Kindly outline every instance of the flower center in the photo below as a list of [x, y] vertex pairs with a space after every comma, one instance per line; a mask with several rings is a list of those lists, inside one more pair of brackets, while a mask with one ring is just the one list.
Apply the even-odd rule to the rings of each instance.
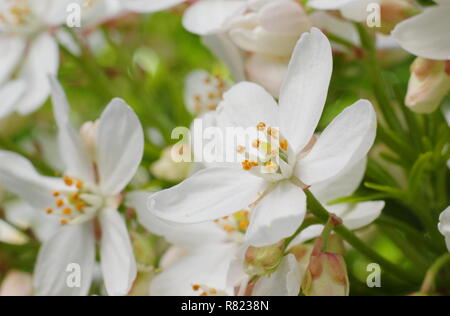
[[219, 227], [231, 235], [241, 235], [243, 236], [246, 232], [249, 225], [249, 214], [250, 214], [248, 210], [242, 210], [237, 212], [230, 216], [226, 216], [221, 218], [214, 221]]
[[12, 1], [7, 1], [7, 3], [0, 5], [0, 32], [4, 32], [17, 33], [27, 34], [35, 32], [38, 28], [38, 22], [36, 17], [33, 13], [32, 9], [27, 0], [14, 0]]
[[242, 167], [244, 170], [254, 172], [260, 175], [265, 174], [272, 174], [283, 175], [285, 172], [283, 165], [288, 165], [289, 149], [288, 141], [282, 137], [278, 128], [268, 126], [265, 122], [259, 122], [256, 127], [256, 138], [250, 140], [250, 148], [241, 145], [237, 147], [237, 152], [243, 156]]
[[57, 216], [61, 225], [73, 225], [85, 222], [93, 218], [104, 203], [104, 198], [92, 192], [95, 191], [89, 188], [80, 180], [65, 175], [63, 179], [67, 189], [53, 192], [54, 201], [54, 207], [45, 209], [46, 214], [50, 215]]
[[198, 92], [193, 95], [191, 101], [193, 106], [193, 110], [198, 114], [200, 114], [215, 110], [220, 102], [222, 101], [224, 93], [228, 87], [227, 83], [219, 76], [214, 76], [208, 75], [201, 81], [201, 86], [198, 90]]

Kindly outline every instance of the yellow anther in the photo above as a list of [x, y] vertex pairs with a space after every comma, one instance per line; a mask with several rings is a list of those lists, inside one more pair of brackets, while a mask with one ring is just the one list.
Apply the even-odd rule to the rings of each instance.
[[226, 220], [230, 217], [227, 216], [223, 216], [225, 217], [222, 217], [222, 219]]
[[56, 206], [60, 208], [60, 207], [64, 206], [64, 200], [62, 199], [57, 199], [55, 205], [56, 203]]
[[54, 198], [55, 197], [59, 197], [61, 195], [60, 192], [56, 191], [54, 192], [53, 193]]
[[261, 143], [261, 141], [257, 139], [258, 140], [254, 140], [252, 143], [252, 146], [255, 148], [259, 148], [259, 147]]
[[214, 289], [210, 289], [209, 293], [210, 291], [210, 294], [214, 295], [217, 294], [217, 290], [213, 288]]
[[200, 285], [194, 284], [193, 286], [192, 284], [192, 288], [194, 291], [198, 291], [200, 289]]
[[84, 208], [86, 205], [86, 203], [82, 202], [77, 202], [75, 206], [78, 211], [81, 212], [82, 212]]
[[72, 213], [72, 209], [68, 207], [69, 208], [66, 208], [61, 212], [65, 215], [71, 215]]
[[239, 228], [241, 231], [245, 231], [248, 227], [249, 226], [249, 222], [245, 220], [243, 222], [242, 220], [239, 224]]
[[82, 181], [78, 180], [76, 182], [76, 187], [78, 190], [82, 190], [84, 186]]
[[64, 218], [60, 220], [60, 224], [63, 225], [67, 225], [68, 224], [68, 220]]
[[270, 127], [267, 130], [267, 134], [273, 137], [274, 138], [278, 138], [279, 136], [279, 131], [277, 129]]
[[75, 201], [79, 200], [80, 196], [80, 194], [78, 193], [74, 193], [70, 195], [70, 198]]
[[252, 170], [253, 167], [257, 167], [259, 164], [257, 162], [246, 160], [245, 159], [242, 163], [242, 166], [244, 170], [248, 171]]
[[284, 139], [280, 141], [280, 147], [285, 151], [286, 151], [288, 147], [288, 143], [286, 139]]
[[259, 131], [264, 131], [266, 127], [266, 124], [263, 122], [261, 122], [256, 125], [258, 126], [256, 126]]
[[47, 213], [45, 214], [52, 214], [53, 213], [53, 209], [49, 208], [47, 208], [45, 212]]
[[212, 111], [216, 110], [217, 106], [213, 104], [207, 106], [208, 110]]
[[68, 176], [64, 176], [63, 181], [64, 179], [65, 184], [68, 186], [72, 186], [74, 184], [74, 180], [70, 177]]
[[205, 84], [210, 84], [211, 83], [211, 79], [209, 76], [205, 78], [204, 81]]

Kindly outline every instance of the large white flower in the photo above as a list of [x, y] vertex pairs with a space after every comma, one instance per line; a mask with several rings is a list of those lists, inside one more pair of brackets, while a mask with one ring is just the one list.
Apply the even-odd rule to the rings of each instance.
[[444, 210], [440, 216], [440, 221], [438, 227], [441, 234], [445, 236], [445, 238], [448, 250], [450, 251], [450, 206], [448, 207], [447, 207], [445, 211]]
[[[39, 175], [28, 160], [12, 152], [0, 151], [0, 183], [10, 191], [18, 195], [41, 212], [46, 212], [49, 221], [57, 221], [62, 225], [55, 234], [42, 245], [35, 271], [34, 284], [38, 295], [86, 295], [90, 287], [94, 267], [96, 238], [100, 241], [101, 266], [106, 289], [109, 295], [123, 295], [128, 292], [136, 274], [136, 265], [126, 226], [117, 209], [121, 202], [121, 192], [135, 174], [143, 154], [143, 133], [139, 120], [131, 109], [121, 99], [114, 99], [105, 110], [97, 123], [85, 124], [81, 134], [76, 133], [69, 121], [69, 107], [63, 91], [55, 80], [53, 86], [53, 97], [55, 118], [59, 131], [59, 144], [61, 156], [65, 164], [65, 175], [63, 179], [50, 178]], [[81, 287], [68, 287], [66, 283], [67, 274], [66, 269], [71, 262], [81, 266]]]
[[415, 55], [425, 58], [437, 60], [450, 60], [450, 38], [448, 34], [450, 27], [450, 21], [448, 18], [450, 15], [450, 0], [435, 0], [439, 5], [425, 9], [422, 13], [403, 22], [397, 25], [392, 34], [394, 37], [404, 49]]
[[306, 212], [306, 198], [303, 189], [336, 176], [343, 170], [361, 160], [367, 153], [374, 141], [376, 130], [376, 115], [370, 102], [361, 100], [345, 110], [328, 126], [317, 140], [313, 136], [325, 103], [332, 70], [332, 58], [330, 44], [325, 36], [317, 29], [313, 29], [310, 33], [303, 35], [295, 50], [284, 85], [281, 90], [280, 105], [262, 88], [254, 84], [245, 82], [236, 85], [227, 92], [219, 109], [219, 118], [224, 126], [232, 126], [244, 128], [254, 127], [260, 131], [278, 139], [278, 151], [267, 151], [266, 143], [256, 147], [266, 159], [262, 161], [252, 161], [253, 157], [248, 157], [246, 149], [239, 144], [235, 149], [242, 158], [242, 168], [233, 167], [211, 168], [199, 172], [179, 185], [156, 194], [150, 200], [151, 210], [158, 216], [166, 220], [183, 223], [193, 223], [217, 219], [243, 209], [252, 208], [252, 215], [246, 237], [250, 245], [261, 246], [273, 244], [284, 238], [292, 235], [302, 222]]

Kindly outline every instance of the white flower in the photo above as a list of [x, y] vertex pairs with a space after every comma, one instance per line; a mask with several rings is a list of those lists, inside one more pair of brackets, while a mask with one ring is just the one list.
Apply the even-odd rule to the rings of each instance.
[[445, 235], [445, 238], [448, 250], [450, 251], [450, 206], [440, 214], [440, 221], [438, 226], [439, 230], [444, 237]]
[[[96, 236], [100, 243], [101, 266], [106, 289], [109, 295], [123, 295], [128, 292], [136, 274], [136, 265], [126, 226], [117, 209], [121, 202], [121, 192], [132, 178], [139, 166], [143, 153], [143, 133], [139, 120], [131, 109], [121, 99], [114, 99], [105, 110], [99, 120], [95, 136], [96, 151], [94, 158], [86, 151], [86, 140], [79, 136], [69, 122], [69, 107], [63, 91], [55, 80], [53, 86], [53, 97], [55, 118], [59, 131], [59, 141], [60, 153], [65, 165], [65, 175], [63, 179], [50, 178], [39, 175], [28, 161], [15, 153], [0, 151], [0, 183], [11, 192], [20, 196], [28, 203], [41, 212], [46, 212], [49, 221], [57, 221], [62, 225], [58, 230], [41, 248], [36, 267], [34, 283], [38, 295], [86, 295], [90, 287], [94, 267]], [[79, 264], [82, 270], [80, 288], [66, 286], [67, 266], [71, 263]]]
[[219, 109], [219, 116], [224, 126], [255, 127], [268, 134], [279, 136], [279, 155], [271, 156], [273, 152], [266, 153], [267, 160], [259, 163], [246, 156], [240, 145], [234, 149], [242, 154], [242, 169], [234, 167], [210, 168], [199, 172], [179, 185], [156, 194], [150, 200], [151, 210], [162, 219], [182, 223], [193, 223], [217, 219], [243, 209], [252, 208], [252, 215], [246, 238], [251, 245], [260, 246], [273, 244], [284, 238], [292, 235], [302, 222], [306, 212], [306, 198], [303, 189], [336, 176], [343, 170], [361, 160], [367, 153], [374, 141], [376, 129], [376, 116], [370, 102], [362, 100], [342, 112], [325, 130], [317, 141], [311, 141], [322, 112], [325, 102], [332, 69], [331, 47], [325, 36], [318, 29], [313, 29], [310, 33], [303, 36], [295, 50], [284, 85], [281, 90], [280, 105], [262, 88], [252, 83], [240, 83], [227, 92]]
[[450, 15], [450, 0], [437, 0], [438, 5], [425, 9], [424, 12], [397, 25], [392, 34], [402, 47], [411, 53], [420, 57], [437, 60], [450, 60], [450, 38], [448, 34], [450, 27], [450, 21], [448, 18]]
[[0, 107], [0, 117], [3, 117], [15, 111], [23, 115], [33, 112], [45, 102], [50, 92], [50, 85], [47, 78], [48, 74], [56, 74], [59, 63], [58, 46], [52, 35], [53, 29], [63, 23], [67, 17], [66, 9], [71, 0], [14, 0], [12, 1], [1, 1], [0, 7], [0, 97], [3, 101]]
[[131, 11], [144, 13], [160, 11], [164, 10], [182, 3], [187, 0], [119, 0], [125, 8]]

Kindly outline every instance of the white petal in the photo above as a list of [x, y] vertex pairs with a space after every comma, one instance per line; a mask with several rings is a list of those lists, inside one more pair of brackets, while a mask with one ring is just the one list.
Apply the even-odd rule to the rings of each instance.
[[450, 59], [450, 38], [448, 32], [450, 28], [450, 21], [448, 17], [450, 16], [450, 5], [445, 5], [428, 8], [421, 14], [398, 24], [392, 33], [393, 36], [404, 49], [415, 55], [426, 58], [440, 60], [446, 60]]
[[138, 118], [132, 109], [121, 99], [113, 99], [101, 116], [98, 129], [97, 142], [97, 160], [100, 179], [100, 186], [104, 193], [108, 193], [113, 195], [119, 193], [129, 182], [135, 174], [142, 159], [144, 147], [144, 136], [141, 124]]
[[230, 263], [236, 251], [236, 247], [232, 244], [224, 244], [216, 246], [208, 246], [194, 250], [191, 254], [183, 258], [155, 277], [152, 281], [150, 291], [150, 295], [155, 296], [189, 296], [200, 295], [201, 291], [195, 292], [192, 288], [193, 285], [201, 285], [216, 289], [218, 291], [225, 292], [231, 295], [233, 289], [227, 286], [227, 276]]
[[197, 223], [217, 219], [248, 208], [250, 204], [257, 200], [260, 192], [264, 191], [265, 187], [265, 181], [240, 169], [226, 168], [210, 168], [200, 171], [178, 185], [166, 190], [157, 193], [150, 198], [149, 206], [154, 213], [159, 217], [163, 219], [180, 223]]
[[26, 46], [26, 42], [22, 38], [18, 37], [2, 37], [0, 40], [0, 85], [2, 85], [8, 78], [14, 70], [17, 64], [22, 56]]
[[57, 72], [59, 64], [59, 52], [57, 44], [53, 38], [48, 34], [43, 34], [34, 40], [28, 50], [25, 62], [19, 74], [19, 77], [25, 79], [27, 82], [27, 88], [26, 92], [18, 104], [17, 111], [23, 115], [31, 113], [40, 107], [47, 99], [50, 93], [50, 84], [48, 79], [48, 75], [55, 75]]
[[293, 254], [288, 254], [282, 261], [277, 270], [270, 275], [261, 277], [256, 283], [252, 292], [252, 296], [298, 296], [300, 292], [300, 289], [303, 278], [303, 271], [301, 271], [300, 266]]
[[171, 7], [179, 4], [185, 2], [185, 0], [121, 0], [121, 1], [125, 8], [132, 11], [145, 13], [150, 12], [154, 12], [158, 11], [165, 10]]
[[2, 104], [0, 106], [0, 118], [5, 117], [13, 112], [16, 108], [18, 102], [25, 92], [26, 88], [26, 81], [19, 79], [17, 80], [13, 80], [8, 82], [0, 88], [0, 100], [2, 100]]
[[85, 147], [81, 141], [78, 133], [76, 133], [69, 120], [69, 106], [64, 92], [60, 84], [55, 78], [51, 77], [50, 79], [52, 90], [52, 95], [53, 109], [56, 123], [58, 127], [58, 139], [60, 154], [66, 169], [66, 174], [93, 183], [95, 182], [95, 177], [91, 159], [90, 159]]
[[296, 172], [297, 177], [306, 184], [311, 185], [327, 180], [335, 176], [347, 167], [353, 165], [364, 157], [368, 152], [373, 144], [376, 134], [376, 114], [372, 106], [369, 101], [361, 100], [346, 109], [334, 119], [332, 123], [326, 128], [317, 141], [310, 153], [304, 158], [298, 161]]
[[[381, 212], [385, 205], [385, 201], [370, 201], [366, 202], [362, 202], [355, 205], [348, 205], [346, 210], [344, 214], [336, 214], [343, 219], [343, 222], [346, 227], [351, 230], [356, 230], [367, 226], [377, 219], [381, 214]], [[333, 207], [328, 207], [329, 212], [333, 213]]]
[[288, 73], [286, 77], [280, 93], [280, 126], [283, 134], [289, 142], [295, 152], [300, 152], [309, 142], [315, 130], [320, 119], [327, 96], [328, 88], [331, 77], [332, 69], [332, 55], [330, 43], [326, 37], [318, 29], [313, 28], [310, 33], [305, 33], [300, 40], [296, 47], [288, 69]]
[[272, 96], [265, 90], [261, 87], [253, 83], [247, 82], [242, 82], [232, 87], [224, 96], [224, 99], [221, 103], [218, 110], [219, 115], [219, 119], [225, 127], [241, 127], [246, 128], [251, 127], [255, 129], [259, 122], [264, 122], [269, 126], [279, 128], [278, 117], [278, 107]]
[[[43, 244], [39, 254], [34, 274], [34, 287], [38, 296], [82, 296], [87, 295], [90, 288], [95, 260], [95, 242], [93, 228], [90, 223], [80, 225], [68, 226], [62, 227], [50, 240]], [[77, 280], [77, 272], [80, 272], [80, 284], [72, 283]], [[78, 264], [79, 270], [76, 267]]]
[[322, 182], [316, 184], [311, 187], [310, 190], [314, 195], [321, 203], [325, 204], [339, 198], [348, 196], [354, 193], [360, 185], [366, 171], [366, 167], [367, 159], [363, 159], [355, 164], [357, 165], [349, 166], [340, 173], [334, 177]]
[[250, 221], [250, 225], [247, 231], [246, 238], [249, 244], [253, 246], [260, 247], [274, 244], [287, 237], [292, 236], [302, 223], [306, 213], [306, 196], [300, 188], [288, 181], [284, 181], [277, 184], [273, 191], [261, 201], [252, 212], [252, 216]]
[[281, 85], [287, 72], [288, 63], [289, 61], [287, 59], [268, 56], [263, 54], [252, 54], [246, 61], [245, 69], [249, 80], [258, 84], [265, 88], [271, 95], [277, 98], [279, 96]]
[[193, 247], [208, 244], [218, 244], [227, 240], [227, 233], [214, 222], [209, 222], [194, 224], [178, 224], [161, 220], [152, 213], [148, 207], [148, 202], [152, 194], [145, 192], [133, 192], [127, 195], [127, 205], [134, 208], [137, 212], [139, 221], [146, 229], [153, 233], [164, 237], [170, 243], [178, 246], [187, 247]]
[[58, 190], [64, 187], [62, 181], [59, 179], [41, 176], [29, 161], [16, 153], [4, 151], [0, 151], [0, 184], [6, 188], [9, 191], [19, 196], [26, 201], [32, 206], [43, 211], [46, 208], [52, 205], [54, 201], [52, 194], [53, 191]]
[[213, 34], [213, 35], [202, 36], [202, 43], [212, 51], [216, 56], [219, 59], [228, 67], [233, 77], [236, 82], [244, 81], [246, 77], [244, 70], [244, 58], [243, 53], [230, 39], [228, 35], [224, 34]]
[[28, 237], [4, 221], [0, 219], [0, 242], [2, 242], [17, 245], [22, 245], [28, 242]]
[[128, 232], [124, 220], [116, 210], [112, 209], [104, 209], [101, 213], [99, 218], [102, 232], [100, 253], [101, 257], [101, 265], [105, 286], [109, 296], [120, 296], [125, 295], [129, 292], [136, 277], [137, 269], [134, 254]]
[[231, 18], [238, 15], [244, 11], [246, 7], [246, 2], [237, 0], [212, 0], [210, 1], [199, 1], [195, 3], [189, 8], [186, 11], [183, 17], [183, 24], [186, 29], [191, 32], [200, 35], [208, 35], [224, 31], [224, 24]]

